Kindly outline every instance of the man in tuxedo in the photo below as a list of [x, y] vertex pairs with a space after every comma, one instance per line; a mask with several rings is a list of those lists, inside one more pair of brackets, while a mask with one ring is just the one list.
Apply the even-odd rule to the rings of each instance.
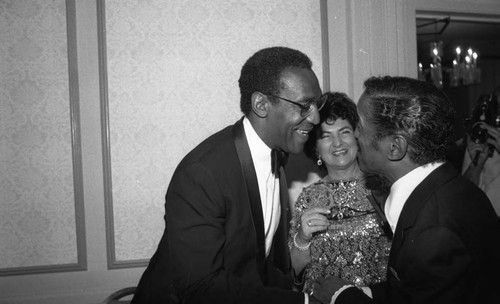
[[244, 115], [241, 120], [211, 136], [196, 147], [181, 161], [174, 173], [166, 195], [165, 212], [165, 231], [157, 249], [140, 281], [132, 303], [304, 303], [308, 300], [306, 294], [294, 290], [287, 239], [290, 215], [286, 183], [283, 168], [279, 161], [291, 153], [301, 153], [313, 126], [319, 123], [319, 110], [325, 102], [310, 59], [299, 51], [283, 47], [272, 47], [258, 51], [247, 60], [242, 69], [239, 81], [241, 95], [240, 106]]
[[355, 132], [360, 148], [358, 158], [362, 170], [381, 175], [389, 179], [392, 184], [389, 195], [382, 206], [393, 236], [393, 244], [391, 249], [386, 282], [375, 286], [356, 288], [351, 283], [335, 279], [324, 280], [315, 285], [314, 296], [322, 302], [339, 304], [350, 303], [440, 303], [500, 303], [500, 228], [492, 205], [483, 192], [444, 161], [453, 139], [454, 111], [451, 103], [444, 93], [431, 84], [406, 77], [386, 77], [372, 77], [364, 82], [365, 90], [357, 104], [360, 121]]

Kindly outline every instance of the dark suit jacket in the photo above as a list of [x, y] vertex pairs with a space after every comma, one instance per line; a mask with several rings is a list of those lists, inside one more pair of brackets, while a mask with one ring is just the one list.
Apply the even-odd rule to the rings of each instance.
[[[389, 261], [387, 282], [376, 286], [371, 286], [375, 303], [437, 303], [441, 304], [454, 303], [500, 303], [500, 226], [490, 202], [484, 193], [468, 180], [460, 175], [450, 164], [446, 163], [431, 173], [412, 193], [404, 205], [395, 230]], [[374, 303], [355, 288], [348, 288], [337, 299], [336, 304], [353, 303]]]
[[233, 126], [228, 127], [208, 138], [188, 154], [181, 162], [175, 171], [166, 194], [165, 213], [166, 227], [158, 248], [141, 279], [133, 299], [133, 303], [224, 303], [304, 303], [304, 294], [292, 290], [292, 280], [290, 260], [287, 244], [287, 236], [289, 219], [288, 210], [288, 202], [282, 201], [282, 215], [269, 257], [265, 258], [265, 241], [262, 210], [256, 175], [241, 119]]

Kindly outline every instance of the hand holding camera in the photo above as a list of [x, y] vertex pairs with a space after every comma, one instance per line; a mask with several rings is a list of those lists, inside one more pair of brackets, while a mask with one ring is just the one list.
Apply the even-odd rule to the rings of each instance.
[[469, 125], [469, 141], [467, 149], [472, 159], [474, 166], [479, 164], [483, 165], [487, 158], [492, 156], [495, 149], [500, 152], [500, 115], [497, 97], [492, 93], [490, 94], [481, 95], [473, 111], [471, 118], [468, 119]]
[[[472, 136], [470, 136], [467, 143], [467, 151], [471, 159], [474, 166], [478, 166], [482, 167], [488, 158], [490, 154], [490, 146], [486, 143], [487, 139], [479, 141], [472, 139]], [[484, 132], [485, 135], [488, 136], [486, 129], [482, 128], [476, 132]]]
[[488, 136], [487, 135], [486, 143], [495, 150], [500, 153], [500, 125], [495, 125], [481, 124], [481, 126], [486, 132]]

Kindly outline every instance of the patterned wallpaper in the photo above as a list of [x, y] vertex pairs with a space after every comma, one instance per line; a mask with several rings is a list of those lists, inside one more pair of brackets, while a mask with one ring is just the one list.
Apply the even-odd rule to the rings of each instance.
[[282, 45], [298, 49], [309, 55], [313, 62], [315, 71], [322, 84], [322, 63], [319, 1], [287, 0], [257, 0], [201, 1], [159, 0], [155, 1], [123, 0], [107, 0], [105, 4], [106, 24], [110, 146], [115, 253], [117, 261], [149, 259], [153, 253], [163, 232], [164, 196], [174, 169], [184, 155], [207, 136], [240, 118], [238, 80], [241, 67], [247, 58], [263, 47]]
[[35, 1], [1, 0], [0, 8], [0, 196], [0, 268], [24, 267], [75, 263], [77, 258], [72, 159], [70, 109], [69, 102], [65, 0]]

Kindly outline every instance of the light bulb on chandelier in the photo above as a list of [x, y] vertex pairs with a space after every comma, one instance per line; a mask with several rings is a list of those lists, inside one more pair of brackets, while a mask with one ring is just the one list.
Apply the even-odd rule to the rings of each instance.
[[467, 85], [479, 83], [481, 82], [481, 71], [478, 65], [478, 53], [471, 48], [468, 48], [466, 53], [462, 55], [462, 50], [460, 46], [456, 47], [454, 58], [449, 66], [444, 65], [443, 60], [443, 41], [430, 43], [430, 54], [433, 62], [429, 64], [429, 68], [424, 68], [420, 62], [418, 66], [418, 78], [421, 80], [429, 80], [434, 83], [437, 87], [443, 87], [443, 77], [445, 81], [451, 87], [457, 87], [463, 85]]

